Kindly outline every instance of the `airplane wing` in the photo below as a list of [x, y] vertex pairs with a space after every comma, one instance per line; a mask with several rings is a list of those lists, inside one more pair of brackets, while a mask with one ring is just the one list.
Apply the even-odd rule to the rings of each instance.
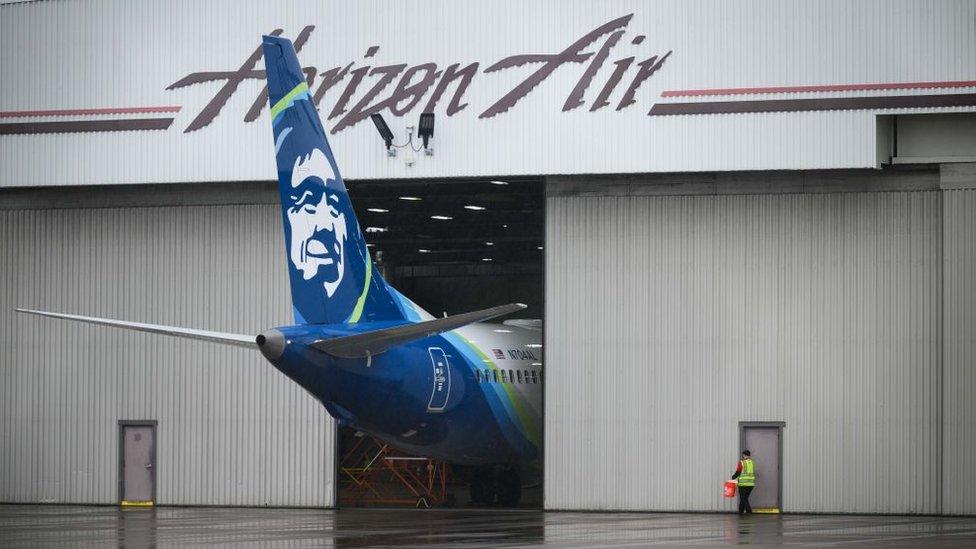
[[111, 319], [17, 308], [17, 312], [54, 318], [78, 321], [139, 331], [219, 343], [243, 347], [256, 348], [255, 336], [217, 332], [178, 327], [123, 321]]
[[517, 327], [541, 332], [543, 328], [543, 323], [541, 319], [511, 319], [509, 320], [505, 320], [502, 324], [504, 325]]
[[358, 334], [314, 341], [310, 346], [331, 355], [342, 358], [359, 358], [376, 355], [385, 351], [392, 347], [478, 322], [524, 309], [527, 305], [514, 303], [422, 322], [375, 330]]

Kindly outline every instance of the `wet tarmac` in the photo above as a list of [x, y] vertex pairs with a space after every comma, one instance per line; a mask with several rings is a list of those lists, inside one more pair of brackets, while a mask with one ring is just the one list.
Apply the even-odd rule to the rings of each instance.
[[458, 547], [633, 547], [658, 546], [707, 547], [727, 545], [829, 547], [976, 547], [976, 518], [949, 517], [760, 515], [742, 518], [731, 514], [586, 513], [490, 510], [341, 510], [233, 508], [186, 508], [122, 509], [110, 507], [0, 505], [0, 547], [116, 546], [137, 547], [197, 546], [219, 544], [236, 547], [358, 547], [377, 546]]

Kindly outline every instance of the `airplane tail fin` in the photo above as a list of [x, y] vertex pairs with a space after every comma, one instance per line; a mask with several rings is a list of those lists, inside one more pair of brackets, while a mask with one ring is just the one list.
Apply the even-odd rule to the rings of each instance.
[[291, 41], [273, 36], [263, 36], [263, 45], [272, 122], [290, 282], [295, 321], [300, 324], [332, 324], [379, 320], [415, 320], [426, 315], [387, 284], [373, 264], [350, 200]]

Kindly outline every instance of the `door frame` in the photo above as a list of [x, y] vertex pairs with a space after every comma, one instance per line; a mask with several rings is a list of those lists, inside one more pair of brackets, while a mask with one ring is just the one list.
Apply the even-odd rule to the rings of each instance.
[[786, 423], [783, 421], [738, 421], [739, 435], [739, 452], [745, 449], [746, 441], [746, 430], [749, 428], [778, 428], [778, 468], [777, 473], [778, 477], [777, 504], [777, 512], [782, 512], [783, 500], [782, 494], [783, 488], [783, 465], [784, 457], [783, 453], [784, 443], [784, 432]]
[[151, 458], [153, 466], [151, 471], [152, 485], [151, 501], [147, 506], [155, 505], [157, 494], [157, 451], [158, 441], [157, 437], [158, 429], [158, 420], [118, 420], [118, 457], [117, 461], [118, 475], [118, 481], [117, 485], [118, 495], [117, 500], [120, 505], [139, 505], [139, 503], [131, 503], [124, 500], [124, 454], [125, 450], [124, 435], [126, 427], [150, 427], [152, 431], [152, 439]]

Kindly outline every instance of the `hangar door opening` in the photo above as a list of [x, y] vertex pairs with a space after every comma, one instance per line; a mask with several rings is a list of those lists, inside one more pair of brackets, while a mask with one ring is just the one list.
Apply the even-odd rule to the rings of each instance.
[[[541, 179], [496, 180], [398, 181], [348, 182], [348, 188], [376, 266], [389, 283], [423, 309], [438, 318], [513, 303], [524, 303], [526, 309], [491, 320], [479, 330], [458, 332], [464, 339], [431, 344], [423, 357], [430, 387], [419, 404], [426, 418], [393, 436], [342, 425], [337, 432], [337, 502], [340, 507], [400, 506], [411, 507], [503, 507], [540, 508], [542, 503], [541, 431], [542, 357], [544, 188]], [[460, 428], [458, 414], [477, 413], [475, 446], [496, 436], [498, 445], [516, 444], [503, 460], [489, 462], [466, 455], [472, 442], [451, 442]], [[468, 405], [479, 400], [487, 402], [484, 408]], [[529, 457], [535, 443], [539, 453]]]

